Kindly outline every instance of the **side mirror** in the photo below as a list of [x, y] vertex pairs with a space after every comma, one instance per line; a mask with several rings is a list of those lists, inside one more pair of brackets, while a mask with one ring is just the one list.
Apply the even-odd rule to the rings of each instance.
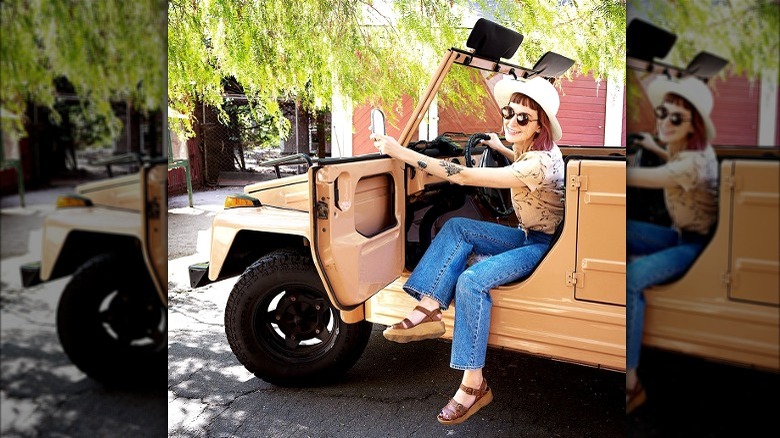
[[373, 108], [370, 113], [370, 125], [369, 129], [371, 130], [372, 134], [377, 134], [386, 135], [385, 116], [382, 110], [378, 108]]

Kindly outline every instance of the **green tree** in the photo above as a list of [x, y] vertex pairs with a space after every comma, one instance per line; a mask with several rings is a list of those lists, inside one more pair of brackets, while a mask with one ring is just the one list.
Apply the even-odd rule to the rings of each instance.
[[[466, 20], [477, 11], [495, 14], [494, 21], [525, 34], [524, 42], [511, 62], [531, 67], [545, 51], [552, 50], [574, 59], [577, 63], [574, 70], [597, 78], [612, 77], [622, 82], [625, 72], [625, 3], [620, 1], [570, 0], [477, 0], [399, 0], [388, 2], [365, 0], [330, 0], [210, 1], [172, 0], [169, 5], [168, 50], [168, 96], [173, 107], [184, 114], [191, 114], [197, 101], [218, 107], [223, 105], [221, 80], [231, 76], [240, 83], [258, 114], [279, 114], [279, 100], [295, 99], [312, 112], [327, 108], [335, 91], [353, 103], [382, 103], [386, 106], [399, 105], [401, 95], [416, 95], [426, 84], [445, 50], [451, 47], [463, 48], [470, 29]], [[473, 86], [463, 78], [461, 93]]]
[[[662, 62], [684, 68], [699, 52], [706, 51], [728, 60], [729, 64], [718, 75], [724, 79], [728, 74], [744, 75], [752, 79], [762, 78], [777, 84], [780, 47], [780, 4], [775, 0], [633, 0], [628, 3], [628, 20], [638, 18], [677, 35], [675, 44]], [[627, 89], [627, 105], [633, 121], [639, 121], [641, 112], [639, 106], [643, 93], [640, 87], [630, 85]]]
[[728, 60], [730, 69], [725, 69], [721, 74], [725, 75], [730, 71], [738, 75], [744, 74], [751, 78], [763, 77], [777, 83], [780, 58], [780, 3], [775, 0], [631, 0], [628, 5], [629, 20], [635, 17], [642, 19], [677, 35], [677, 40], [664, 61], [673, 65], [683, 67], [687, 65], [698, 52], [707, 51]]
[[[119, 1], [50, 0], [46, 1], [16, 0], [3, 0], [0, 5], [0, 106], [10, 114], [24, 115], [28, 104], [41, 105], [50, 108], [56, 122], [61, 116], [56, 110], [57, 84], [65, 77], [81, 102], [82, 120], [100, 123], [98, 130], [105, 129], [115, 136], [118, 124], [111, 107], [111, 102], [126, 102], [143, 111], [161, 109], [165, 104], [165, 83], [166, 12], [165, 3], [159, 0]], [[23, 135], [23, 119], [2, 118], [2, 130]]]

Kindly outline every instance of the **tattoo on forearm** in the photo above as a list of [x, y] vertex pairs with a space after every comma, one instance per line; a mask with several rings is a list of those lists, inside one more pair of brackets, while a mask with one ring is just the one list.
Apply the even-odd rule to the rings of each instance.
[[448, 177], [460, 173], [462, 169], [462, 167], [460, 166], [447, 161], [441, 160], [440, 161], [440, 165], [444, 168], [446, 172]]
[[417, 164], [420, 169], [426, 169], [428, 165], [426, 161], [422, 160], [418, 160]]

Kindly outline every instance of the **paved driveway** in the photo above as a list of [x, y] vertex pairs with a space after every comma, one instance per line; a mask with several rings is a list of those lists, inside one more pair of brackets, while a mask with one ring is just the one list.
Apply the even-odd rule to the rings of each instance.
[[207, 260], [208, 230], [214, 214], [221, 209], [224, 195], [240, 188], [196, 193], [195, 208], [187, 207], [186, 195], [169, 198], [169, 348], [168, 431], [170, 436], [201, 437], [407, 437], [466, 436], [495, 437], [621, 437], [625, 435], [624, 395], [624, 374], [558, 362], [507, 351], [489, 350], [485, 374], [495, 393], [495, 401], [462, 425], [445, 427], [436, 422], [436, 413], [456, 391], [461, 373], [449, 368], [450, 342], [437, 340], [406, 344], [389, 343], [381, 335], [382, 327], [376, 324], [365, 353], [342, 381], [323, 387], [291, 388], [274, 386], [254, 377], [234, 357], [226, 340], [223, 323], [225, 302], [237, 277], [193, 290], [189, 288], [187, 265]]
[[18, 195], [3, 197], [0, 218], [1, 241], [0, 339], [0, 437], [145, 437], [165, 436], [167, 420], [163, 388], [126, 390], [114, 390], [106, 388], [89, 378], [74, 366], [62, 350], [56, 331], [55, 318], [59, 297], [70, 276], [23, 290], [18, 267], [26, 262], [40, 259], [41, 228], [45, 215], [53, 209], [57, 194], [70, 191], [70, 185], [52, 189], [27, 192], [26, 197], [26, 208], [20, 208]]

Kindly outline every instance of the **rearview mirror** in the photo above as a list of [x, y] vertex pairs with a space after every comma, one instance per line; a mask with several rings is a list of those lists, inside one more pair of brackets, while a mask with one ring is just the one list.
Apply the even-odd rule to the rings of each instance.
[[370, 118], [370, 125], [369, 129], [371, 130], [372, 134], [377, 134], [386, 135], [385, 116], [382, 110], [378, 108], [371, 109]]

